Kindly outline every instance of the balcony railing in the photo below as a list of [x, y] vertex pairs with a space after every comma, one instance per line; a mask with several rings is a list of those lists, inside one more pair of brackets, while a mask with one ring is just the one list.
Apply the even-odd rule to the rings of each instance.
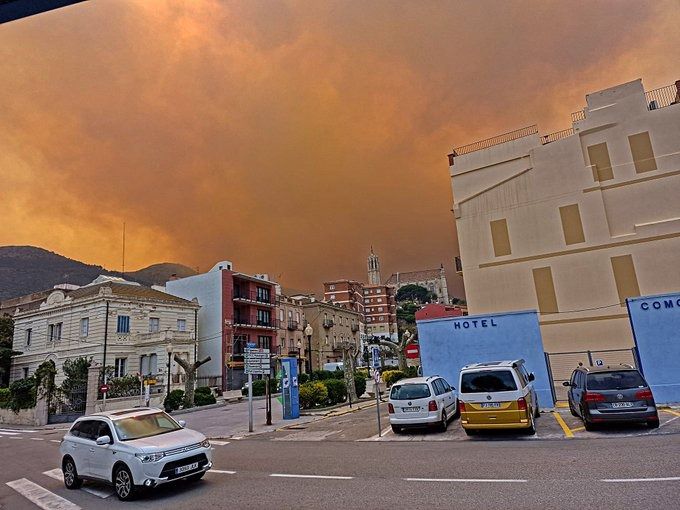
[[649, 91], [644, 94], [648, 105], [648, 110], [654, 110], [676, 104], [680, 104], [680, 79], [674, 83], [674, 84]]
[[233, 294], [233, 300], [266, 305], [275, 305], [276, 301], [275, 296], [263, 294], [255, 292], [241, 291], [235, 291]]
[[287, 329], [293, 331], [294, 331], [298, 330], [299, 322], [295, 320], [289, 320], [287, 324]]
[[454, 258], [455, 268], [457, 274], [462, 274], [463, 271], [461, 258], [459, 256], [455, 256]]
[[186, 331], [181, 331], [164, 330], [160, 331], [143, 333], [137, 333], [131, 336], [131, 340], [135, 343], [156, 343], [160, 342], [165, 344], [169, 342], [178, 343], [188, 343], [192, 341], [192, 332]]
[[234, 326], [239, 327], [256, 327], [276, 329], [277, 327], [277, 319], [271, 319], [267, 321], [253, 317], [235, 317], [234, 320]]
[[334, 322], [333, 319], [324, 319], [323, 322], [323, 327], [326, 328], [330, 328], [334, 326]]
[[584, 120], [585, 118], [585, 110], [581, 110], [576, 112], [571, 113], [571, 117], [572, 123]]
[[575, 133], [574, 132], [573, 128], [568, 128], [563, 130], [552, 133], [547, 135], [541, 136], [541, 143], [544, 145], [567, 137]]
[[536, 134], [538, 134], [538, 128], [536, 125], [532, 125], [483, 140], [469, 144], [454, 148], [452, 152], [449, 156], [450, 163], [452, 164], [453, 157], [463, 155], [515, 140]]

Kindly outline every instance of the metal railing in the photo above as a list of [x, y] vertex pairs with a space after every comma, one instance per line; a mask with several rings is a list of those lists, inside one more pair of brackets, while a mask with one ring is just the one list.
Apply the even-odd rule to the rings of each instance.
[[323, 322], [323, 326], [324, 328], [328, 328], [333, 327], [334, 323], [333, 319], [324, 319]]
[[673, 84], [646, 92], [645, 97], [649, 110], [653, 110], [666, 107], [671, 105], [680, 103], [680, 79]]
[[272, 305], [276, 304], [275, 297], [270, 294], [269, 296], [261, 294], [256, 292], [238, 291], [233, 293], [233, 299], [238, 300], [251, 302]]
[[571, 113], [571, 118], [572, 122], [577, 122], [583, 120], [585, 120], [585, 111], [583, 110], [579, 110], [579, 111]]
[[234, 319], [234, 326], [258, 327], [275, 328], [277, 327], [277, 320], [272, 318], [268, 321], [262, 320], [255, 317], [238, 317]]
[[297, 330], [299, 325], [298, 321], [294, 320], [289, 320], [287, 324], [287, 329], [293, 331]]
[[522, 138], [536, 134], [538, 134], [538, 129], [537, 125], [532, 125], [512, 131], [483, 140], [469, 144], [454, 148], [452, 152], [451, 156], [459, 156], [491, 147]]
[[541, 143], [544, 145], [572, 135], [574, 132], [573, 128], [569, 128], [563, 130], [552, 133], [547, 135], [541, 136]]

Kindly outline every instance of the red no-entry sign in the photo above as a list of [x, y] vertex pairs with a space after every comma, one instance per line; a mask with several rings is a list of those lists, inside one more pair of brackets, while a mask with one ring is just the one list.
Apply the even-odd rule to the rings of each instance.
[[419, 345], [417, 344], [411, 344], [407, 346], [405, 350], [405, 354], [406, 358], [411, 359], [415, 359], [419, 358]]
[[99, 391], [103, 394], [107, 393], [109, 389], [109, 387], [107, 384], [103, 384], [99, 386]]

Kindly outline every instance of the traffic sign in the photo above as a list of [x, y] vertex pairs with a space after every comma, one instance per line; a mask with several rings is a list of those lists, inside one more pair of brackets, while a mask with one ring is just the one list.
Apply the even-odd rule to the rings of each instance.
[[405, 352], [405, 354], [406, 358], [411, 359], [416, 359], [418, 358], [420, 354], [419, 349], [419, 345], [417, 344], [410, 344], [406, 347]]
[[[260, 349], [249, 347], [245, 350], [244, 367], [245, 374], [267, 375], [271, 373], [271, 358], [269, 349]], [[248, 344], [248, 346], [256, 344]]]
[[109, 390], [109, 386], [106, 384], [102, 384], [101, 386], [100, 384], [99, 390], [102, 394], [106, 394]]
[[601, 359], [597, 359], [595, 362], [596, 366], [602, 366], [604, 365], [604, 361]]
[[371, 367], [375, 369], [380, 367], [381, 366], [380, 361], [380, 348], [377, 346], [373, 346], [372, 348]]

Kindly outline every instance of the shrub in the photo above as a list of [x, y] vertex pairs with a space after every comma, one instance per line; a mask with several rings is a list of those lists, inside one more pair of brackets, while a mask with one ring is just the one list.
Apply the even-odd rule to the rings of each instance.
[[302, 384], [303, 384], [309, 381], [310, 379], [310, 378], [309, 374], [303, 373], [301, 374], [299, 374], [299, 383]]
[[357, 396], [360, 397], [365, 393], [366, 389], [366, 378], [362, 372], [357, 371], [354, 375], [354, 379], [356, 392]]
[[91, 364], [91, 360], [84, 357], [77, 357], [79, 358], [69, 359], [64, 361], [62, 369], [65, 375], [65, 379], [60, 387], [67, 393], [70, 393], [74, 388], [87, 385], [88, 374], [88, 370]]
[[164, 401], [164, 405], [165, 409], [169, 411], [173, 411], [179, 409], [183, 401], [184, 395], [184, 391], [179, 389], [171, 391], [169, 395], [167, 395]]
[[11, 400], [9, 406], [14, 412], [18, 412], [21, 409], [25, 409], [34, 407], [36, 402], [36, 396], [35, 379], [31, 377], [26, 378], [15, 381], [10, 385]]
[[11, 393], [9, 388], [0, 388], [0, 408], [6, 408], [10, 406], [11, 400]]
[[327, 379], [322, 383], [326, 388], [328, 396], [327, 404], [334, 405], [345, 401], [347, 397], [347, 390], [346, 385], [344, 380], [334, 379]]
[[211, 393], [207, 393], [203, 392], [199, 393], [197, 392], [194, 396], [194, 404], [197, 406], [201, 406], [208, 405], [216, 403], [216, 399]]
[[[253, 381], [253, 397], [264, 396], [266, 393], [266, 379], [257, 379]], [[277, 381], [273, 379], [270, 379], [271, 389], [272, 393], [276, 392], [277, 385]], [[247, 388], [243, 387], [242, 390], [242, 395], [247, 396], [248, 392]]]
[[409, 378], [418, 377], [418, 367], [414, 366], [410, 366], [412, 367], [405, 367], [407, 368], [403, 371], [405, 375], [405, 377]]
[[382, 373], [382, 379], [386, 386], [388, 387], [399, 380], [406, 377], [405, 373], [399, 370], [387, 370]]
[[311, 380], [314, 381], [321, 381], [325, 380], [329, 378], [331, 374], [331, 372], [323, 370], [316, 370], [312, 372], [311, 376]]
[[328, 392], [324, 384], [320, 382], [308, 382], [302, 385], [301, 385], [299, 390], [300, 406], [304, 409], [310, 409], [326, 403], [328, 399]]
[[139, 378], [133, 375], [126, 375], [122, 377], [114, 378], [109, 379], [107, 383], [109, 387], [107, 398], [111, 398], [133, 396], [139, 395], [141, 390]]
[[202, 386], [204, 387], [199, 387], [195, 389], [195, 395], [199, 394], [200, 393], [212, 395], [212, 390], [211, 388], [207, 386]]

